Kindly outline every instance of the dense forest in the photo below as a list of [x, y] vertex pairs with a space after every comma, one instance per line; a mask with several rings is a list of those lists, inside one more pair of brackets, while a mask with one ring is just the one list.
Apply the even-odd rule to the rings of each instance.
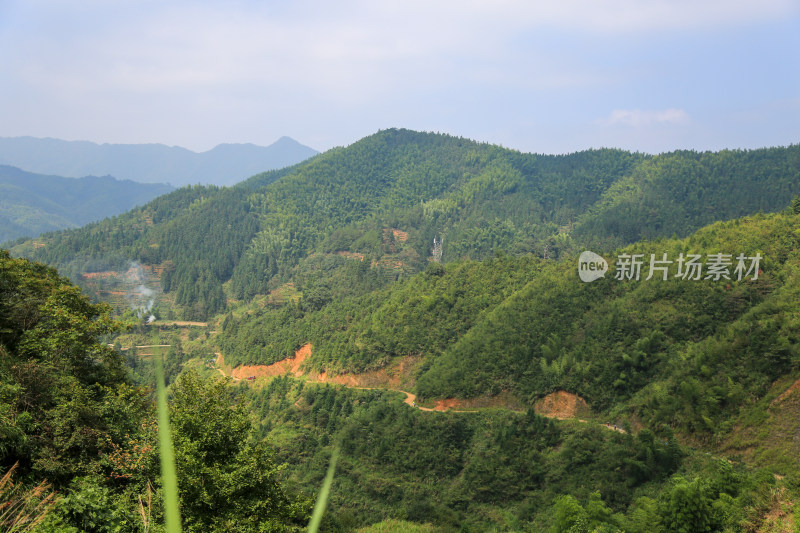
[[[800, 321], [800, 146], [755, 150], [651, 155], [604, 149], [559, 156], [527, 154], [444, 135], [389, 129], [289, 168], [254, 176], [234, 187], [184, 187], [116, 218], [14, 244], [10, 253], [47, 263], [84, 288], [84, 294], [50, 268], [3, 254], [0, 348], [3, 352], [3, 465], [31, 489], [46, 479], [63, 496], [46, 517], [51, 529], [142, 531], [138, 499], [153, 491], [152, 531], [162, 520], [152, 397], [153, 357], [166, 358], [184, 524], [188, 531], [292, 530], [305, 524], [331, 456], [341, 453], [324, 529], [332, 531], [779, 531], [797, 521], [800, 457], [797, 441]], [[302, 347], [306, 357], [292, 375], [223, 379], [241, 365], [266, 365], [293, 358]], [[602, 256], [610, 267], [603, 277], [586, 283], [579, 276], [579, 253], [588, 249]], [[581, 413], [546, 419], [542, 404], [560, 392], [584, 404]], [[131, 294], [147, 295], [151, 326]], [[86, 524], [100, 512], [114, 527]], [[164, 346], [163, 352], [138, 351], [137, 346]], [[641, 271], [625, 270], [638, 258]], [[449, 413], [434, 410], [452, 400]]]
[[633, 433], [614, 431], [602, 424], [576, 420], [557, 422], [528, 411], [518, 412], [496, 409], [473, 413], [428, 413], [408, 408], [396, 394], [314, 385], [287, 376], [273, 379], [265, 388], [248, 391], [244, 385], [240, 390], [252, 398], [253, 408], [262, 420], [260, 430], [277, 448], [278, 457], [286, 461], [294, 479], [301, 484], [318, 486], [322, 469], [334, 443], [342, 448], [343, 460], [338, 470], [331, 512], [331, 530], [352, 530], [364, 524], [377, 523], [393, 531], [446, 531], [660, 532], [731, 531], [754, 530], [764, 523], [763, 514], [788, 487], [797, 492], [798, 477], [792, 472], [779, 484], [768, 470], [755, 470], [682, 446], [674, 439], [657, 436], [647, 428]]
[[186, 319], [205, 319], [226, 309], [228, 299], [247, 300], [270, 291], [291, 280], [306, 261], [317, 261], [317, 254], [354, 254], [390, 271], [394, 279], [426, 268], [434, 237], [442, 239], [442, 261], [487, 259], [498, 249], [513, 255], [528, 254], [553, 259], [586, 245], [603, 252], [646, 238], [685, 236], [707, 224], [758, 212], [781, 210], [800, 190], [800, 146], [757, 150], [696, 153], [683, 151], [655, 156], [605, 149], [560, 156], [525, 154], [456, 137], [403, 130], [385, 130], [344, 148], [333, 149], [296, 166], [255, 176], [232, 188], [192, 187], [181, 189], [121, 216], [73, 231], [51, 234], [34, 243], [18, 242], [13, 253], [55, 265], [77, 283], [82, 273], [118, 268], [130, 259], [162, 268], [164, 292], [171, 293]]
[[415, 390], [423, 398], [466, 398], [509, 391], [529, 403], [555, 390], [567, 390], [578, 394], [600, 411], [625, 406], [649, 425], [669, 427], [708, 441], [731, 427], [731, 419], [753, 396], [762, 397], [775, 380], [800, 368], [797, 271], [800, 236], [797, 215], [761, 215], [714, 224], [685, 239], [665, 239], [637, 244], [615, 252], [677, 257], [682, 253], [709, 254], [722, 250], [762, 256], [760, 274], [737, 280], [731, 265], [728, 278], [689, 280], [674, 277], [676, 265], [672, 265], [670, 279], [618, 280], [611, 276], [586, 284], [578, 279], [576, 261], [549, 262], [530, 256], [514, 258], [504, 254], [483, 262], [458, 262], [445, 265], [432, 264], [420, 274], [364, 295], [336, 299], [319, 308], [300, 301], [225, 318], [218, 341], [230, 364], [270, 363], [290, 356], [308, 341], [315, 346], [309, 368], [338, 372], [361, 372], [383, 367], [398, 356], [417, 356], [422, 359]]
[[[660, 239], [615, 250], [609, 257], [725, 253], [750, 257], [740, 275], [732, 261], [726, 278], [680, 279], [673, 264], [667, 278], [628, 280], [611, 276], [585, 284], [577, 277], [577, 257], [558, 262], [501, 254], [481, 262], [432, 263], [422, 273], [362, 295], [335, 298], [321, 307], [299, 300], [226, 317], [219, 342], [230, 364], [280, 360], [308, 341], [315, 347], [307, 369], [357, 373], [392, 366], [391, 359], [411, 356], [419, 360], [415, 387], [420, 403], [429, 398], [501, 397], [510, 391], [529, 409], [521, 414], [507, 409], [448, 414], [426, 413], [410, 409], [389, 393], [349, 391], [286, 377], [273, 379], [266, 388], [252, 392], [264, 435], [273, 440], [301, 483], [315, 480], [330, 443], [341, 442], [347, 453], [340, 481], [348, 498], [337, 502], [343, 528], [379, 520], [389, 508], [392, 519], [479, 531], [499, 523], [509, 530], [610, 531], [736, 531], [760, 522], [759, 515], [780, 490], [771, 473], [783, 478], [799, 469], [800, 448], [784, 435], [800, 430], [796, 417], [790, 421], [799, 398], [782, 400], [800, 371], [798, 291], [800, 220], [793, 209], [782, 214], [753, 216], [714, 224], [683, 239]], [[535, 415], [529, 407], [552, 391], [576, 392], [599, 414], [594, 423], [554, 425]], [[687, 444], [765, 468], [762, 472], [703, 457]], [[619, 436], [596, 422], [613, 419], [629, 432]], [[354, 263], [352, 278], [357, 280], [364, 263]], [[751, 258], [762, 257], [755, 270]]]

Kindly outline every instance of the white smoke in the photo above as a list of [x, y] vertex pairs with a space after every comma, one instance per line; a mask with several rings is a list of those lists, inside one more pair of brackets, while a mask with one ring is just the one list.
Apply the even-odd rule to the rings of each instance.
[[127, 293], [130, 306], [135, 313], [137, 317], [141, 319], [147, 316], [147, 324], [152, 323], [156, 318], [152, 312], [155, 301], [156, 291], [148, 286], [148, 279], [147, 272], [138, 261], [131, 261], [128, 265], [128, 269], [125, 276], [127, 283], [131, 288]]

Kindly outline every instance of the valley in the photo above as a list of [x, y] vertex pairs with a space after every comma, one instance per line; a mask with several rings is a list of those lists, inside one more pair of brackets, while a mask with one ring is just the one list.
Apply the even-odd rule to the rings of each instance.
[[[9, 384], [1, 413], [20, 444], [6, 455], [19, 458], [27, 477], [52, 480], [66, 494], [106, 493], [103, 506], [134, 517], [136, 500], [158, 476], [152, 419], [153, 360], [161, 357], [173, 404], [180, 488], [188, 524], [222, 530], [234, 515], [213, 513], [221, 508], [262, 526], [242, 506], [268, 507], [269, 496], [231, 482], [264, 467], [275, 490], [277, 522], [303, 524], [332, 454], [340, 453], [324, 527], [329, 531], [413, 530], [440, 531], [677, 531], [777, 531], [789, 531], [797, 511], [800, 452], [797, 382], [800, 377], [800, 150], [795, 146], [747, 151], [677, 152], [655, 155], [603, 149], [558, 156], [527, 154], [451, 136], [392, 129], [284, 169], [258, 174], [230, 188], [190, 185], [112, 219], [15, 243], [3, 261], [2, 347]], [[608, 275], [587, 282], [578, 276], [578, 255], [588, 249], [618, 270], [622, 257], [659, 258], [731, 256], [727, 276], [681, 277], [677, 260], [653, 279]], [[30, 388], [34, 371], [64, 399], [74, 387], [94, 410], [39, 445], [21, 406], [37, 404], [36, 427], [47, 427], [58, 404]], [[735, 255], [761, 258], [757, 273], [735, 278]], [[90, 458], [61, 435], [99, 435]], [[56, 324], [87, 328], [85, 334], [59, 335]], [[90, 382], [102, 367], [106, 381]], [[26, 260], [50, 264], [53, 273]]]

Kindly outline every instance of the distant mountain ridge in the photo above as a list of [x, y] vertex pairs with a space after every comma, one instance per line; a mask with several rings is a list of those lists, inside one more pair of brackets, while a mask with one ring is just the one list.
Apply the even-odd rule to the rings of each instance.
[[109, 176], [98, 177], [68, 178], [58, 176], [34, 174], [11, 166], [0, 165], [0, 243], [21, 237], [35, 237], [41, 233], [78, 227], [93, 221], [120, 214], [138, 205], [143, 205], [156, 197], [174, 190], [172, 186], [165, 184], [143, 184], [127, 180], [121, 181]]
[[257, 173], [289, 166], [314, 156], [318, 152], [288, 137], [282, 137], [270, 146], [264, 147], [251, 144], [221, 144], [206, 152], [198, 153], [185, 148], [160, 144], [99, 144], [87, 141], [67, 141], [51, 138], [11, 137], [0, 139], [0, 164], [15, 166], [30, 172], [71, 177], [81, 177], [89, 175], [109, 175], [142, 183], [168, 183], [176, 187], [192, 184], [232, 185]]

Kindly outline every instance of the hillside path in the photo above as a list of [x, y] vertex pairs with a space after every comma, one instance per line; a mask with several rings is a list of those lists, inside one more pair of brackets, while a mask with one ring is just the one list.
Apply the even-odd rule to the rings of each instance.
[[[401, 389], [388, 386], [378, 387], [362, 387], [352, 374], [347, 380], [337, 382], [328, 378], [324, 372], [318, 376], [313, 377], [304, 373], [300, 367], [311, 354], [312, 349], [311, 344], [306, 344], [296, 351], [293, 357], [287, 358], [269, 365], [246, 365], [231, 369], [231, 375], [227, 374], [224, 369], [224, 357], [220, 352], [216, 352], [215, 368], [222, 375], [236, 381], [253, 378], [270, 377], [289, 374], [298, 377], [304, 376], [308, 382], [337, 384], [350, 388], [364, 390], [383, 390], [401, 393], [405, 395], [404, 404], [422, 411], [439, 412], [475, 413], [479, 410], [464, 410], [452, 409], [456, 404], [448, 405], [448, 400], [440, 400], [435, 407], [431, 408], [416, 404], [416, 394]], [[576, 395], [563, 391], [558, 391], [548, 395], [542, 399], [541, 405], [543, 409], [536, 411], [543, 416], [560, 420], [571, 419], [583, 423], [590, 423], [578, 416], [581, 406], [588, 408], [585, 401]], [[604, 423], [595, 422], [607, 429], [622, 433], [627, 433], [622, 427], [608, 422]]]
[[[299, 370], [300, 366], [311, 352], [311, 346], [308, 344], [298, 349], [294, 357], [285, 359], [269, 365], [256, 365], [240, 367], [244, 373], [256, 377], [260, 376], [265, 377], [290, 373], [298, 377], [304, 374]], [[306, 380], [311, 383], [326, 383], [339, 384], [349, 388], [364, 390], [382, 390], [401, 393], [405, 395], [404, 404], [422, 411], [435, 412], [475, 413], [480, 411], [476, 410], [454, 409], [438, 405], [432, 408], [416, 404], [416, 394], [401, 389], [388, 387], [363, 387], [353, 384], [330, 382], [323, 373], [318, 380], [306, 375]], [[220, 374], [235, 381], [241, 381], [243, 377], [236, 377], [233, 373], [227, 374], [223, 368], [224, 359], [221, 353], [216, 352], [215, 368]], [[624, 431], [619, 427], [619, 431]]]

